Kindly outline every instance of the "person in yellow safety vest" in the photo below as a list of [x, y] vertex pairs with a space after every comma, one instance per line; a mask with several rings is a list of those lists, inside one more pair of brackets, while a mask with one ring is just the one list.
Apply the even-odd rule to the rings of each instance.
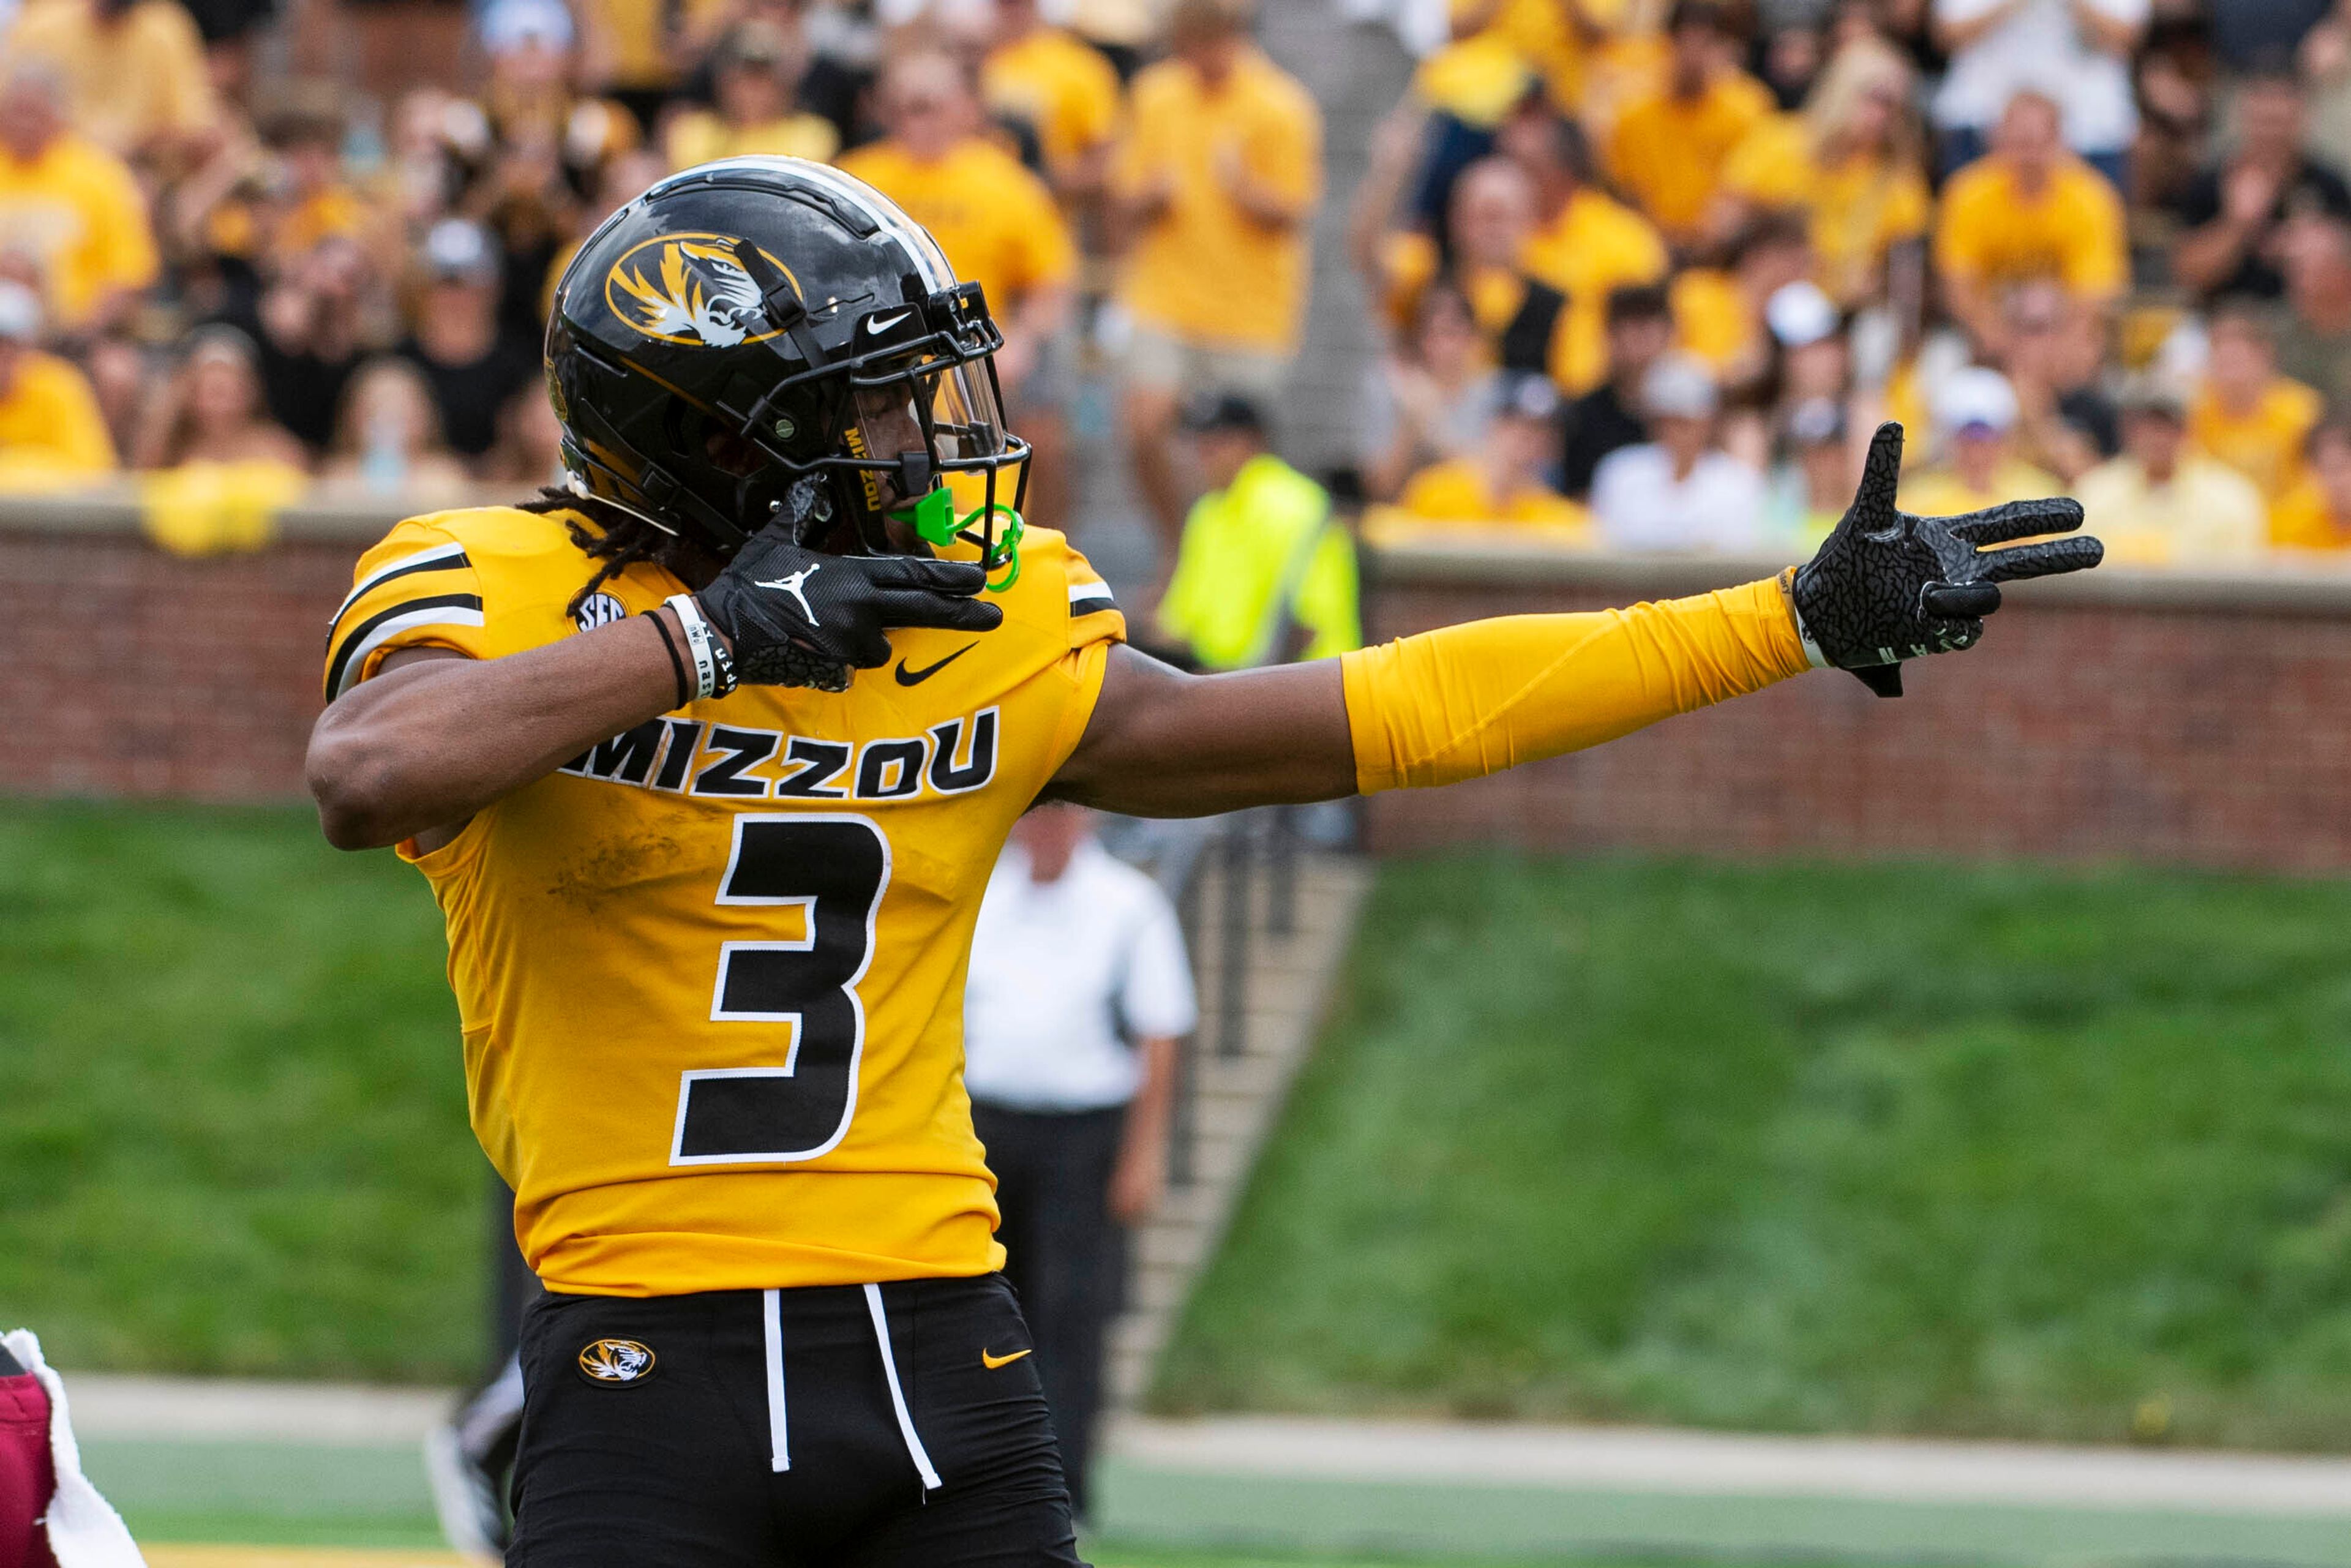
[[1362, 646], [1356, 563], [1352, 541], [1323, 487], [1269, 451], [1263, 413], [1247, 398], [1225, 392], [1206, 397], [1186, 411], [1185, 422], [1210, 488], [1192, 506], [1185, 522], [1176, 570], [1157, 612], [1158, 629], [1201, 669], [1220, 671], [1343, 653]]

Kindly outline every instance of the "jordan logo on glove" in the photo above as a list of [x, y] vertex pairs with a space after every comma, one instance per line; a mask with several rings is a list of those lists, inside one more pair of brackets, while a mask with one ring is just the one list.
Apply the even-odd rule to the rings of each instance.
[[818, 627], [821, 623], [810, 603], [803, 586], [820, 568], [820, 564], [809, 566], [784, 578], [775, 580], [755, 580], [755, 587], [788, 591], [799, 600], [810, 627]]

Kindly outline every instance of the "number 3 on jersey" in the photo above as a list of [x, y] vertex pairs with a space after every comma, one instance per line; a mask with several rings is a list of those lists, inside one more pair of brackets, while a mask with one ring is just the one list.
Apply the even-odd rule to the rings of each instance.
[[736, 817], [733, 849], [716, 901], [728, 905], [799, 906], [806, 936], [794, 941], [732, 941], [721, 945], [712, 1020], [790, 1026], [791, 1042], [783, 1066], [691, 1070], [683, 1072], [670, 1164], [783, 1163], [817, 1158], [839, 1144], [853, 1115], [865, 1021], [856, 988], [871, 961], [875, 919], [891, 872], [891, 849], [880, 827], [863, 816], [744, 814]]

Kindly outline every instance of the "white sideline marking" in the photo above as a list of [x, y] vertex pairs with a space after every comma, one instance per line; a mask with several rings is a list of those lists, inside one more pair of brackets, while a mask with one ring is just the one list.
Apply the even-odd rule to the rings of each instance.
[[[1919, 1440], [1740, 1435], [1633, 1427], [1573, 1427], [1246, 1416], [1176, 1421], [1123, 1418], [1112, 1426], [1108, 1447], [1113, 1457], [1149, 1469], [1201, 1473], [1691, 1495], [1841, 1498], [1907, 1502], [2158, 1510], [2314, 1517], [2351, 1517], [2351, 1460], [2314, 1457]], [[455, 1406], [456, 1390], [78, 1375], [65, 1369], [78, 1430], [84, 1438], [277, 1441], [387, 1447], [412, 1445]]]
[[401, 1447], [413, 1445], [456, 1407], [458, 1391], [440, 1388], [388, 1388], [359, 1385], [169, 1378], [78, 1373], [63, 1368], [77, 1434], [87, 1439], [202, 1439], [303, 1442], [337, 1445]]
[[2312, 1516], [2351, 1515], [2351, 1460], [2313, 1457], [1878, 1438], [1754, 1436], [1644, 1428], [1573, 1427], [1225, 1416], [1188, 1422], [1128, 1418], [1113, 1424], [1107, 1447], [1114, 1457], [1145, 1468], [1182, 1471], [1396, 1482], [1458, 1483], [1688, 1495], [1798, 1496], [1915, 1502], [2161, 1510]]

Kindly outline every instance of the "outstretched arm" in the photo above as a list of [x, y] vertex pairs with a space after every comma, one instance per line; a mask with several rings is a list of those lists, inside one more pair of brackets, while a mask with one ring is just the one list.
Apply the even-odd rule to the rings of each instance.
[[1053, 793], [1126, 814], [1186, 816], [1463, 779], [1602, 742], [1667, 716], [1757, 689], [1808, 667], [1781, 582], [1770, 580], [1740, 589], [1617, 612], [1496, 619], [1444, 629], [1330, 660], [1214, 675], [1188, 676], [1126, 648], [1115, 650], [1088, 733], [1056, 780]]
[[1453, 627], [1314, 664], [1207, 676], [1186, 676], [1124, 648], [1114, 653], [1088, 733], [1053, 783], [1051, 794], [1137, 815], [1188, 815], [1458, 781], [1604, 742], [1668, 716], [1759, 689], [1813, 666], [1849, 668], [1882, 695], [1899, 695], [1901, 661], [1972, 645], [2000, 601], [1999, 582], [2095, 567], [2103, 553], [2097, 540], [2074, 537], [1990, 550], [1981, 547], [2077, 528], [2081, 510], [2072, 500], [2025, 502], [1953, 518], [1915, 517], [1894, 506], [1902, 442], [1898, 424], [1880, 429], [1855, 502], [1812, 563], [1778, 578], [1697, 597], [1595, 613], [1514, 617]]

